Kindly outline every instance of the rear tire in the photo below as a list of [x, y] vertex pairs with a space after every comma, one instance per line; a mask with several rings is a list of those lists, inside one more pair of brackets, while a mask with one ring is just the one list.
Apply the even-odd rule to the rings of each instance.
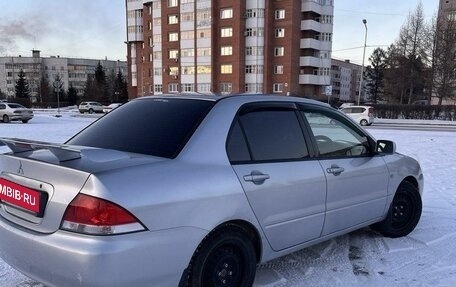
[[89, 114], [93, 114], [94, 112], [94, 110], [93, 109], [89, 109]]
[[28, 123], [29, 120], [22, 120], [22, 123], [25, 123], [23, 124]]
[[233, 225], [228, 225], [217, 229], [202, 242], [195, 252], [188, 268], [187, 286], [196, 287], [216, 287], [220, 286], [227, 287], [247, 287], [252, 286], [255, 278], [256, 266], [256, 258], [255, 249], [252, 240], [243, 229]]
[[382, 221], [371, 226], [375, 230], [379, 232], [384, 236], [393, 238], [402, 237], [407, 235], [414, 230], [420, 219], [422, 210], [422, 200], [418, 190], [415, 186], [408, 182], [405, 181], [400, 184], [392, 202], [386, 218]]
[[364, 119], [363, 118], [360, 122], [360, 125], [363, 126], [367, 126], [368, 125], [368, 121]]
[[4, 115], [3, 118], [3, 122], [5, 123], [9, 123], [10, 121], [9, 116], [8, 115]]

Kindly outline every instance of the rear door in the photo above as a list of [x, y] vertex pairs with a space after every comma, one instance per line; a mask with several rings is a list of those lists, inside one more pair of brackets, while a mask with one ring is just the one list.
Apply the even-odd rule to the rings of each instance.
[[374, 142], [360, 129], [342, 116], [329, 109], [321, 107], [303, 107], [302, 114], [309, 126], [310, 132], [313, 136], [313, 142], [318, 154], [319, 161], [327, 179], [326, 219], [322, 235], [326, 235], [371, 221], [382, 216], [385, 208], [389, 175], [386, 165], [382, 157], [371, 152]]
[[262, 104], [251, 104], [242, 108], [234, 122], [227, 143], [227, 152], [233, 167], [244, 190], [251, 206], [273, 250], [281, 250], [319, 237], [323, 226], [325, 214], [326, 180], [318, 161], [311, 157], [307, 144], [310, 139], [303, 134], [303, 122], [294, 104]]

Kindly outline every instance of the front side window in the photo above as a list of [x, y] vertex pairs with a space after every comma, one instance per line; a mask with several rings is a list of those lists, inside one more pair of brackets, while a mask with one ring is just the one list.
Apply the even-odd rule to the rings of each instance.
[[329, 113], [320, 111], [303, 111], [302, 114], [310, 125], [315, 140], [321, 157], [335, 157], [360, 156], [369, 154], [369, 144], [367, 136], [360, 131], [353, 128], [341, 119]]

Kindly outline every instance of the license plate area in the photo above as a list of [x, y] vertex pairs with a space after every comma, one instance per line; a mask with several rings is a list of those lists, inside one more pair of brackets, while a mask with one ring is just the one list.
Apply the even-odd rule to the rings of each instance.
[[32, 189], [5, 179], [0, 177], [0, 201], [5, 204], [18, 208], [31, 214], [36, 217], [41, 218], [44, 216], [44, 212], [45, 208], [48, 198], [48, 193]]

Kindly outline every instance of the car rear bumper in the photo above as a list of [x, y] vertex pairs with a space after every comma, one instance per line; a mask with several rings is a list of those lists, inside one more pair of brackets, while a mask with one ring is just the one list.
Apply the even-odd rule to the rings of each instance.
[[33, 118], [33, 115], [11, 115], [10, 118], [11, 121], [22, 120], [29, 120]]
[[62, 287], [83, 286], [91, 287], [106, 286], [177, 286], [184, 270], [187, 266], [195, 249], [207, 232], [198, 228], [184, 227], [152, 232], [148, 231], [116, 236], [86, 236], [64, 231], [58, 231], [52, 234], [38, 234], [9, 223], [0, 218], [0, 256], [10, 265], [26, 275], [48, 286]]

